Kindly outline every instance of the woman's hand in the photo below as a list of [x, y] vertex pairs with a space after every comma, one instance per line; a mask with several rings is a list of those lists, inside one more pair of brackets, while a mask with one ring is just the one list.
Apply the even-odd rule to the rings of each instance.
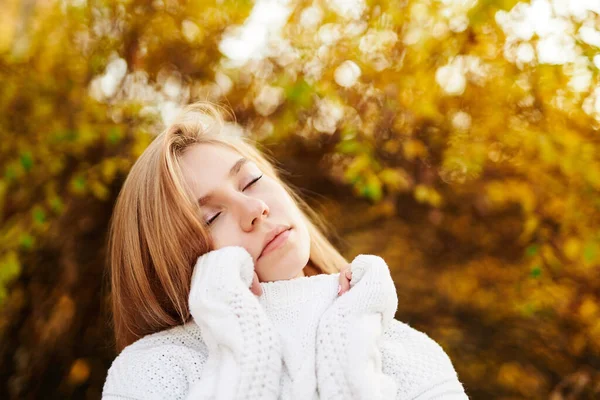
[[345, 293], [350, 289], [350, 282], [352, 278], [351, 264], [349, 264], [340, 271], [339, 280], [338, 295], [340, 296]]
[[[250, 254], [243, 247], [237, 246], [228, 246], [223, 248], [210, 251], [198, 257], [192, 274], [190, 296], [197, 297], [199, 293], [210, 291], [215, 292], [216, 296], [223, 296], [227, 294], [241, 290], [242, 286], [256, 296], [262, 295], [262, 288], [260, 285], [258, 277], [254, 268], [254, 263]], [[190, 310], [193, 314], [194, 299], [190, 298]]]
[[208, 349], [208, 359], [204, 367], [202, 378], [190, 388], [188, 399], [210, 399], [215, 400], [246, 399], [250, 393], [261, 399], [275, 399], [279, 397], [281, 366], [281, 344], [271, 323], [255, 295], [255, 286], [259, 286], [252, 257], [244, 248], [237, 246], [229, 246], [211, 251], [199, 257], [194, 268], [188, 302], [191, 315], [202, 331], [202, 338]]
[[382, 258], [372, 255], [359, 255], [350, 263], [351, 272], [345, 267], [340, 273], [340, 291], [345, 296], [339, 296], [328, 310], [321, 317], [317, 331], [317, 362], [319, 366], [317, 376], [320, 398], [329, 400], [354, 399], [382, 400], [395, 398], [397, 386], [392, 378], [382, 372], [382, 355], [380, 347], [382, 334], [393, 318], [397, 307], [397, 297], [395, 287], [388, 266]]
[[254, 273], [251, 286], [250, 288], [251, 292], [257, 296], [261, 296], [263, 291], [262, 292], [262, 288], [260, 285], [259, 279], [255, 271]]
[[233, 293], [238, 293], [243, 294], [246, 298], [244, 291], [250, 289], [255, 275], [253, 261], [250, 255], [244, 248], [237, 246], [230, 246], [210, 251], [198, 257], [192, 275], [189, 301], [190, 311], [193, 317], [201, 317], [201, 314], [195, 315], [195, 306], [199, 306], [203, 300], [207, 300], [211, 302], [217, 299], [228, 300]]

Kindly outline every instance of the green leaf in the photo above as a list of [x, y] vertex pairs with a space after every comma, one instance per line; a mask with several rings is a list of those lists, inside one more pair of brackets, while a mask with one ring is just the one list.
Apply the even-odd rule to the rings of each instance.
[[373, 175], [368, 178], [365, 185], [362, 189], [361, 194], [371, 200], [377, 202], [382, 199], [382, 187], [381, 183], [377, 177]]
[[26, 153], [22, 153], [20, 158], [21, 164], [26, 171], [29, 171], [32, 167], [33, 163], [33, 159], [31, 153], [29, 152], [24, 152]]
[[363, 180], [363, 177], [359, 175], [353, 175], [349, 177], [347, 177], [349, 183], [356, 186], [357, 185], [362, 184]]
[[530, 276], [533, 278], [538, 278], [541, 276], [542, 272], [541, 267], [538, 265], [537, 265], [533, 267], [530, 272]]
[[16, 172], [14, 167], [12, 166], [7, 166], [4, 174], [5, 178], [10, 181], [14, 180], [16, 177]]
[[74, 177], [71, 182], [72, 188], [73, 189], [75, 193], [79, 193], [80, 194], [84, 192], [86, 187], [86, 180], [83, 176], [79, 175], [81, 176]]
[[312, 88], [307, 82], [300, 78], [294, 85], [288, 87], [286, 94], [287, 99], [292, 103], [300, 107], [304, 108], [308, 108], [312, 103]]
[[527, 316], [532, 316], [534, 315], [536, 310], [534, 305], [530, 303], [524, 305], [522, 310], [524, 315]]
[[50, 201], [50, 206], [54, 212], [55, 212], [59, 214], [64, 210], [64, 204], [61, 198], [57, 196], [54, 196]]
[[361, 148], [361, 145], [357, 142], [353, 140], [346, 140], [339, 142], [336, 146], [336, 150], [338, 153], [347, 154], [354, 154], [358, 153]]
[[596, 259], [598, 249], [595, 243], [587, 243], [584, 249], [584, 258], [586, 262], [591, 262]]
[[41, 224], [45, 222], [46, 220], [46, 215], [43, 209], [39, 207], [37, 207], [32, 210], [33, 218], [36, 223]]
[[20, 241], [20, 245], [23, 249], [27, 250], [31, 250], [33, 247], [35, 243], [35, 238], [31, 235], [27, 233], [25, 233], [21, 235]]
[[533, 256], [537, 254], [539, 249], [539, 245], [535, 244], [528, 246], [526, 250], [526, 255], [530, 257]]
[[121, 130], [116, 127], [111, 127], [108, 134], [108, 140], [110, 144], [115, 144], [119, 142], [122, 138]]
[[77, 137], [77, 133], [75, 130], [71, 129], [64, 129], [66, 130], [61, 130], [54, 133], [50, 138], [51, 143], [66, 141], [66, 142], [70, 142], [74, 141]]

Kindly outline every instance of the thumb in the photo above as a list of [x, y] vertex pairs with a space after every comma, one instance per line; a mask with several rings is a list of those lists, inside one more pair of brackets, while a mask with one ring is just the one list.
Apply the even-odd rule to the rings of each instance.
[[251, 286], [250, 288], [251, 292], [257, 296], [261, 296], [262, 294], [262, 288], [260, 285], [259, 279], [256, 273], [257, 272], [254, 272]]

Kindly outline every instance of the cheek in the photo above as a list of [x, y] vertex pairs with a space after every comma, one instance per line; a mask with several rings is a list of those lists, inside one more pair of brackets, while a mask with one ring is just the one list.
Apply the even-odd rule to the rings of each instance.
[[287, 211], [287, 213], [293, 220], [294, 225], [298, 226], [298, 228], [306, 229], [302, 213], [301, 212], [291, 197], [287, 193], [283, 192], [282, 197], [283, 195], [283, 202], [285, 203], [285, 207]]
[[300, 215], [292, 199], [281, 185], [274, 181], [271, 181], [271, 184], [266, 189], [265, 194], [267, 198], [265, 199], [270, 208], [274, 208], [280, 213], [293, 218], [296, 218]]
[[278, 196], [279, 204], [283, 209], [288, 221], [295, 226], [297, 235], [296, 239], [297, 245], [301, 247], [303, 252], [309, 251], [305, 249], [310, 248], [310, 239], [307, 225], [305, 224], [303, 216], [293, 200], [281, 186], [279, 186]]
[[218, 222], [210, 231], [210, 235], [212, 239], [214, 250], [229, 246], [236, 246], [243, 245], [242, 240], [239, 233], [232, 221], [226, 220], [225, 219]]
[[228, 243], [228, 236], [226, 235], [220, 235], [217, 230], [213, 230], [212, 232], [211, 230], [211, 236], [214, 250], [222, 248], [227, 246], [231, 244]]

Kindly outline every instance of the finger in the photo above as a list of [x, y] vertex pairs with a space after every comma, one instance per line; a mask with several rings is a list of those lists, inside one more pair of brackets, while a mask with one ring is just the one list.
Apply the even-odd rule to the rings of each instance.
[[339, 282], [340, 288], [339, 295], [341, 295], [348, 291], [350, 288], [350, 280], [348, 279], [347, 272], [349, 269], [349, 267], [345, 267], [341, 272], [339, 276]]
[[257, 296], [261, 296], [262, 294], [262, 288], [260, 285], [260, 283], [257, 275], [255, 271], [253, 278], [250, 290], [251, 290], [251, 292]]
[[349, 268], [345, 270], [345, 275], [348, 280], [351, 280], [352, 278], [352, 272], [350, 268]]

